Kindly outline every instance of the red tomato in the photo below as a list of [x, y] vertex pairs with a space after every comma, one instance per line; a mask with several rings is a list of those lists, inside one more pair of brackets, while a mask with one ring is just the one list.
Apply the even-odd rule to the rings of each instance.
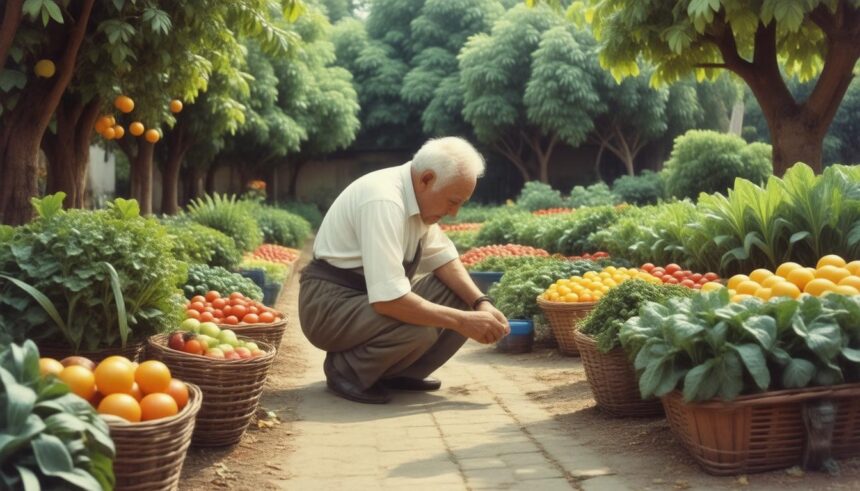
[[270, 323], [274, 322], [275, 317], [273, 316], [275, 315], [270, 312], [263, 312], [259, 314], [259, 321], [262, 323]]
[[664, 283], [673, 284], [679, 284], [679, 280], [677, 278], [673, 277], [666, 277], [669, 279], [665, 279], [664, 277]]
[[655, 265], [651, 263], [646, 263], [641, 266], [641, 269], [647, 272], [651, 272], [655, 267]]
[[719, 276], [715, 273], [711, 272], [707, 272], [706, 274], [705, 272], [704, 278], [708, 281], [715, 281], [719, 279]]
[[652, 274], [651, 275], [657, 278], [663, 279], [662, 278], [664, 277], [664, 273], [660, 271], [654, 271], [650, 273]]
[[679, 280], [679, 281], [687, 278], [687, 272], [683, 271], [676, 271], [671, 275], [675, 278]]
[[197, 339], [193, 339], [185, 342], [184, 350], [186, 353], [197, 354], [203, 354], [204, 350], [201, 343]]
[[690, 278], [693, 282], [697, 282], [703, 278], [703, 275], [699, 273], [695, 273], [695, 274], [690, 275], [689, 280]]
[[252, 324], [259, 323], [259, 318], [257, 314], [253, 313], [248, 313], [250, 314], [247, 314], [243, 317], [242, 322]]
[[222, 310], [222, 311], [225, 317], [231, 314], [232, 312], [233, 307], [230, 305], [226, 305]]
[[212, 306], [216, 309], [223, 309], [227, 304], [227, 300], [220, 298], [216, 299], [212, 301]]
[[201, 304], [206, 302], [206, 298], [200, 295], [196, 295], [191, 298], [190, 302], [193, 303], [197, 302], [201, 303]]
[[653, 275], [655, 272], [666, 273], [665, 268], [661, 267], [655, 267], [651, 272]]
[[681, 270], [681, 267], [677, 264], [673, 263], [669, 263], [665, 268], [665, 271], [670, 274], [674, 274], [676, 272]]
[[685, 280], [680, 281], [680, 285], [690, 288], [693, 288], [695, 284], [692, 280], [688, 279], [683, 279]]
[[244, 317], [248, 312], [247, 308], [243, 305], [239, 304], [240, 305], [234, 305], [231, 314], [235, 316], [239, 319], [244, 318]]
[[186, 318], [190, 318], [199, 319], [200, 315], [200, 311], [190, 309], [186, 311]]
[[223, 311], [219, 309], [215, 309], [212, 313], [214, 318], [219, 319], [223, 318], [225, 316], [224, 315]]
[[230, 316], [225, 317], [222, 322], [225, 324], [230, 325], [235, 325], [239, 323], [239, 321], [237, 317], [233, 315], [228, 315]]
[[215, 300], [220, 298], [220, 293], [216, 291], [212, 290], [211, 290], [207, 292], [205, 296], [205, 300], [209, 302], [214, 302]]
[[211, 322], [215, 320], [214, 315], [210, 312], [202, 312], [200, 315], [199, 320], [202, 322]]
[[229, 296], [230, 299], [240, 299], [244, 297], [242, 293], [236, 292], [232, 292]]
[[203, 302], [192, 302], [189, 306], [188, 308], [191, 309], [196, 310], [200, 312], [204, 312], [205, 308], [205, 306]]

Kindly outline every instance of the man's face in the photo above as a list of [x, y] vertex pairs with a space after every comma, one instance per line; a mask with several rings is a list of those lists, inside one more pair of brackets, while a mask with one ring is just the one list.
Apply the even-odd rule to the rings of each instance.
[[435, 172], [427, 170], [414, 177], [413, 181], [416, 197], [419, 207], [421, 219], [425, 224], [429, 225], [439, 222], [445, 215], [456, 216], [461, 206], [471, 197], [476, 185], [476, 178], [459, 176], [450, 180], [441, 186], [438, 186]]

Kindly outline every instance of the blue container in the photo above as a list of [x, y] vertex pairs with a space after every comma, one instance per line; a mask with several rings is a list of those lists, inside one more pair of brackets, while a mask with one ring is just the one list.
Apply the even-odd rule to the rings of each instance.
[[251, 279], [261, 290], [265, 288], [266, 283], [265, 278], [265, 274], [264, 270], [255, 268], [253, 269], [241, 269], [237, 272], [242, 276]]
[[534, 339], [534, 325], [532, 320], [512, 319], [508, 321], [511, 329], [510, 334], [497, 342], [497, 349], [502, 352], [515, 354], [531, 352], [533, 347]]
[[268, 283], [263, 288], [263, 304], [270, 307], [274, 306], [277, 300], [282, 287], [281, 283]]
[[504, 273], [502, 272], [469, 272], [470, 276], [482, 293], [486, 294], [492, 285], [500, 281]]

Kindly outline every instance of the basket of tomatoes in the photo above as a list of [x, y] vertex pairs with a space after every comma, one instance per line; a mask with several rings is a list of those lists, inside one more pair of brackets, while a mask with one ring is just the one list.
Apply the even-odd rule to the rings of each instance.
[[250, 423], [255, 412], [270, 368], [276, 353], [274, 347], [264, 342], [238, 336], [231, 329], [221, 329], [212, 322], [200, 323], [192, 318], [182, 323], [191, 327], [190, 331], [179, 331], [169, 334], [159, 334], [148, 338], [147, 357], [165, 363], [176, 376], [199, 386], [203, 394], [203, 403], [197, 418], [192, 444], [196, 446], [225, 446], [238, 443]]
[[175, 378], [167, 366], [159, 361], [148, 361], [138, 364], [122, 356], [111, 356], [98, 363], [80, 356], [66, 358], [61, 362], [51, 358], [40, 358], [40, 369], [43, 375], [53, 374], [66, 383], [74, 393], [91, 402], [107, 423], [116, 449], [116, 456], [113, 465], [117, 489], [143, 491], [178, 490], [180, 474], [195, 426], [195, 419], [202, 404], [202, 392], [196, 385]]
[[272, 345], [276, 350], [280, 345], [287, 323], [284, 314], [261, 303], [249, 298], [238, 292], [233, 292], [226, 296], [216, 291], [208, 291], [205, 296], [198, 295], [190, 299], [186, 307], [186, 316], [205, 322], [213, 322], [223, 328], [228, 328], [243, 336]]

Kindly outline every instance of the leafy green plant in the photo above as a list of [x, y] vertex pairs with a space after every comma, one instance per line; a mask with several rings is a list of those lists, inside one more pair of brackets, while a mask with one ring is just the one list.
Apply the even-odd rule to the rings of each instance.
[[189, 216], [195, 221], [202, 224], [220, 231], [233, 239], [242, 251], [251, 251], [261, 244], [263, 239], [263, 234], [254, 218], [249, 211], [247, 206], [237, 200], [235, 195], [228, 196], [215, 193], [192, 201], [188, 206]]
[[113, 460], [115, 456], [115, 448], [107, 425], [87, 401], [71, 393], [68, 387], [53, 376], [41, 377], [39, 367], [39, 353], [33, 341], [27, 341], [21, 346], [14, 344], [6, 346], [0, 353], [0, 419], [0, 488], [8, 490], [75, 489], [98, 491], [114, 488]]
[[303, 218], [309, 223], [312, 229], [318, 229], [321, 224], [323, 219], [323, 215], [318, 206], [314, 203], [298, 201], [289, 201], [291, 202], [278, 203], [277, 206]]
[[478, 231], [474, 230], [462, 230], [458, 231], [446, 231], [445, 233], [452, 242], [458, 251], [462, 253], [476, 246], [478, 235]]
[[665, 194], [665, 184], [661, 174], [649, 170], [645, 170], [636, 176], [624, 175], [616, 179], [612, 186], [612, 193], [618, 196], [621, 201], [631, 204], [642, 205], [655, 204], [664, 198]]
[[684, 286], [651, 284], [641, 280], [626, 281], [611, 289], [597, 304], [589, 315], [582, 322], [578, 327], [581, 332], [596, 339], [599, 351], [606, 353], [619, 346], [618, 333], [626, 321], [639, 313], [640, 306], [647, 301], [662, 302], [671, 297], [689, 297], [695, 291]]
[[696, 199], [700, 193], [724, 192], [733, 185], [735, 179], [739, 177], [758, 183], [764, 182], [772, 173], [771, 146], [761, 143], [747, 144], [741, 137], [706, 130], [691, 130], [677, 138], [669, 160], [662, 171], [665, 177], [667, 194], [674, 197]]
[[164, 228], [154, 220], [140, 217], [137, 202], [117, 199], [104, 210], [95, 211], [73, 210], [63, 211], [56, 206], [56, 195], [34, 202], [40, 218], [24, 226], [16, 228], [12, 239], [0, 245], [0, 330], [12, 341], [35, 340], [63, 340], [74, 350], [93, 350], [124, 345], [126, 341], [138, 341], [173, 327], [181, 318], [179, 287], [185, 280], [185, 265], [172, 257], [173, 242]]
[[193, 221], [185, 217], [162, 219], [161, 220], [174, 240], [173, 253], [176, 259], [190, 263], [206, 264], [210, 266], [219, 266], [229, 269], [235, 268], [241, 260], [242, 254], [236, 245], [235, 241], [221, 232]]
[[471, 203], [466, 203], [460, 209], [456, 217], [445, 216], [441, 221], [443, 223], [482, 223], [494, 218], [497, 214], [507, 212], [512, 207], [501, 205], [490, 205]]
[[183, 289], [186, 297], [190, 299], [195, 295], [203, 295], [212, 289], [224, 295], [234, 292], [239, 292], [248, 297], [258, 301], [263, 299], [262, 290], [252, 280], [237, 273], [233, 273], [221, 267], [211, 267], [204, 265], [197, 264], [189, 266], [188, 279]]
[[267, 283], [276, 283], [280, 284], [286, 281], [287, 277], [289, 276], [290, 266], [261, 259], [257, 259], [248, 257], [243, 260], [240, 266], [245, 269], [263, 269]]
[[663, 395], [677, 388], [682, 388], [685, 401], [703, 401], [717, 396], [729, 401], [740, 395], [775, 389], [788, 389], [860, 381], [860, 298], [832, 295], [795, 300], [782, 298], [764, 302], [754, 298], [731, 304], [727, 288], [716, 291], [685, 298], [671, 298], [665, 305], [650, 301], [641, 307], [639, 315], [628, 320], [622, 328], [619, 335], [623, 348], [635, 358], [634, 365], [640, 374], [639, 385], [643, 398]]
[[516, 207], [529, 211], [533, 211], [551, 208], [556, 208], [564, 206], [564, 201], [561, 195], [560, 191], [553, 189], [550, 185], [537, 181], [527, 181], [516, 199]]
[[311, 232], [311, 225], [303, 218], [285, 210], [268, 206], [252, 201], [243, 201], [242, 204], [256, 220], [263, 234], [263, 242], [272, 243], [288, 247], [300, 248], [305, 239]]
[[599, 182], [586, 187], [579, 185], [573, 187], [566, 201], [567, 205], [572, 208], [588, 207], [612, 205], [619, 203], [618, 196], [612, 193], [607, 185], [603, 182]]
[[590, 238], [591, 234], [611, 225], [617, 220], [622, 212], [611, 206], [602, 206], [600, 207], [586, 208], [579, 210], [575, 213], [570, 215], [570, 221], [552, 249], [546, 249], [550, 252], [557, 252], [564, 255], [578, 255], [588, 252], [595, 252], [597, 248]]
[[[475, 246], [482, 246], [495, 244], [518, 243], [515, 231], [516, 227], [530, 220], [536, 220], [535, 216], [518, 209], [511, 209], [497, 214], [491, 219], [483, 224], [477, 235]], [[525, 245], [533, 245], [531, 244], [522, 244]]]

